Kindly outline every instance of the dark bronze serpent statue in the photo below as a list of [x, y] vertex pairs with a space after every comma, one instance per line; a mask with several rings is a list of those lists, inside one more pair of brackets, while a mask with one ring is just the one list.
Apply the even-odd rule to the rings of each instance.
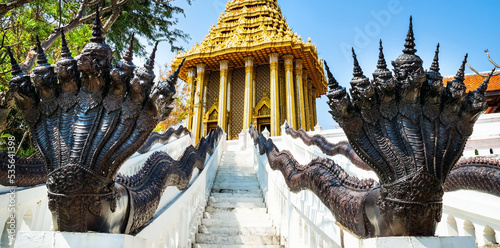
[[[403, 54], [393, 63], [395, 76], [387, 68], [381, 45], [378, 64], [372, 81], [363, 75], [353, 50], [354, 64], [354, 76], [351, 82], [351, 98], [334, 78], [326, 64], [329, 84], [328, 97], [332, 116], [344, 130], [351, 146], [359, 156], [379, 177], [380, 183], [370, 180], [359, 180], [349, 176], [331, 160], [320, 158], [313, 160], [307, 166], [299, 165], [288, 151], [279, 152], [271, 140], [267, 140], [255, 130], [251, 129], [251, 134], [259, 148], [261, 154], [267, 154], [271, 168], [281, 170], [291, 191], [309, 189], [316, 193], [335, 216], [338, 222], [361, 237], [388, 236], [433, 236], [437, 222], [441, 219], [444, 185], [450, 172], [461, 156], [467, 139], [471, 134], [474, 123], [487, 106], [485, 93], [490, 76], [476, 90], [466, 93], [464, 82], [465, 58], [455, 78], [444, 87], [439, 73], [438, 48], [430, 70], [426, 72], [422, 67], [422, 61], [416, 54], [411, 20]], [[486, 165], [482, 167], [490, 169], [489, 174], [497, 167], [493, 165]], [[495, 176], [488, 179], [498, 180], [498, 168]], [[477, 184], [481, 172], [477, 172], [475, 178]], [[454, 171], [451, 178], [456, 181], [457, 175]], [[463, 183], [454, 189], [465, 188]], [[451, 183], [449, 189], [453, 188], [456, 183]]]
[[158, 205], [161, 194], [167, 186], [174, 185], [181, 189], [186, 188], [194, 167], [203, 169], [206, 153], [211, 153], [222, 133], [219, 129], [200, 141], [196, 148], [190, 146], [177, 162], [162, 152], [154, 153], [134, 176], [117, 175], [119, 169], [125, 160], [142, 147], [159, 121], [164, 120], [170, 113], [180, 66], [166, 81], [154, 83], [154, 62], [156, 47], [143, 68], [136, 68], [132, 62], [133, 36], [128, 50], [123, 59], [112, 66], [112, 50], [104, 41], [98, 12], [94, 22], [92, 37], [79, 56], [72, 58], [63, 33], [61, 58], [54, 66], [49, 64], [38, 40], [37, 64], [30, 76], [24, 75], [11, 53], [12, 75], [10, 90], [14, 95], [15, 101], [31, 131], [33, 139], [44, 166], [44, 171], [37, 160], [18, 160], [20, 180], [29, 170], [35, 176], [25, 181], [19, 180], [20, 185], [28, 186], [39, 183], [46, 175], [46, 185], [48, 189], [49, 208], [53, 216], [55, 230], [74, 232], [94, 231], [116, 233], [132, 233], [137, 231], [151, 219]]
[[[495, 158], [479, 156], [461, 159], [457, 163], [451, 170], [445, 182], [444, 186], [445, 192], [447, 192], [464, 189], [474, 190], [495, 195], [500, 197], [500, 160]], [[287, 125], [285, 129], [287, 134], [294, 138], [300, 138], [306, 145], [310, 146], [314, 145], [320, 148], [322, 152], [330, 156], [337, 155], [342, 155], [348, 158], [353, 164], [362, 169], [367, 170], [371, 170], [352, 149], [348, 142], [342, 141], [335, 144], [328, 142], [326, 138], [317, 134], [311, 137], [302, 129], [296, 131]]]

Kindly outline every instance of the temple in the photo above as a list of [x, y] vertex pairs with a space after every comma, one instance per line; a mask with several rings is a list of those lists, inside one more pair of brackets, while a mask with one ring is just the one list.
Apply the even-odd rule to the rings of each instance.
[[306, 42], [289, 28], [276, 0], [230, 0], [226, 5], [224, 13], [219, 17], [217, 25], [213, 25], [204, 39], [186, 52], [176, 56], [172, 65], [173, 69], [177, 68], [182, 59], [186, 59], [179, 77], [187, 83], [189, 89], [188, 102], [192, 110], [187, 120], [187, 126], [197, 140], [218, 126], [228, 133], [228, 139], [237, 139], [240, 132], [252, 125], [262, 132], [266, 127], [274, 137], [280, 134], [280, 125], [287, 121], [290, 126], [296, 129], [312, 130], [316, 123], [316, 98], [326, 93], [326, 80], [321, 61], [318, 57], [316, 46], [312, 44], [310, 39]]

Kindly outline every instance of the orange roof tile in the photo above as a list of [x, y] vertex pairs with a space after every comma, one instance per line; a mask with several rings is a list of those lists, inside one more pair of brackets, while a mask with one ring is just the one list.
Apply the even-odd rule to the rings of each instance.
[[[465, 79], [464, 83], [467, 87], [467, 91], [470, 91], [474, 90], [486, 79], [476, 74], [467, 74], [466, 76], [465, 74]], [[499, 74], [492, 76], [488, 85], [488, 87], [487, 91], [496, 91], [500, 90], [500, 74]], [[453, 80], [454, 76], [450, 76], [443, 78], [443, 82], [446, 87], [447, 82]], [[480, 73], [483, 74], [487, 74], [490, 72], [486, 72], [484, 73]]]

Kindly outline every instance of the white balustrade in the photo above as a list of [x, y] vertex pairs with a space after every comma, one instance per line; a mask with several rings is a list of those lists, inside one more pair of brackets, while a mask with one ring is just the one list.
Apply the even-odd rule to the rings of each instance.
[[[227, 141], [224, 136], [218, 143], [213, 155], [207, 157], [204, 170], [200, 173], [195, 169], [188, 190], [180, 191], [173, 187], [167, 187], [152, 221], [135, 236], [146, 240], [146, 247], [191, 247], [210, 191], [223, 150], [239, 150], [250, 149], [254, 151], [253, 162], [270, 215], [282, 236], [282, 243], [286, 243], [288, 247], [361, 247], [381, 240], [372, 240], [362, 241], [353, 234], [339, 226], [329, 210], [313, 192], [305, 190], [295, 194], [289, 190], [281, 173], [270, 169], [266, 155], [258, 155], [258, 148], [253, 146], [253, 142], [247, 133], [241, 132], [239, 140]], [[438, 225], [436, 234], [440, 236], [473, 236], [479, 246], [498, 243], [500, 239], [500, 197], [473, 191], [461, 191], [444, 193], [442, 221]], [[18, 190], [16, 197], [16, 224], [21, 231], [50, 231], [52, 227], [51, 215], [47, 207], [47, 195], [45, 185]], [[330, 157], [348, 173], [359, 178], [377, 178], [374, 173], [361, 170], [342, 155], [330, 156], [324, 155], [318, 147], [305, 145], [300, 139], [294, 139], [282, 131], [282, 136], [272, 137], [273, 141], [280, 150], [289, 150], [299, 163], [306, 164], [316, 157]], [[489, 155], [498, 156], [500, 149], [500, 130], [497, 125], [500, 121], [500, 114], [489, 114], [480, 117], [464, 151], [464, 156], [474, 156], [478, 152], [480, 156]], [[176, 160], [188, 145], [192, 144], [192, 139], [187, 135], [172, 140], [166, 146], [158, 145], [146, 154], [133, 156], [125, 163], [120, 172], [130, 175], [135, 173], [151, 153], [158, 150], [166, 151]], [[9, 187], [0, 187], [0, 223], [4, 223], [1, 241], [2, 247], [7, 243], [7, 225], [9, 202]], [[330, 142], [335, 143], [347, 139], [342, 129], [323, 130], [319, 127], [308, 135], [320, 134]], [[438, 240], [437, 243], [449, 241]]]
[[469, 137], [464, 152], [464, 157], [471, 157], [476, 155], [483, 156], [498, 156], [500, 153], [500, 113], [491, 114], [481, 115], [480, 117], [474, 126], [473, 134]]
[[[44, 184], [40, 186], [25, 188], [20, 188], [0, 186], [0, 220], [2, 231], [0, 245], [0, 247], [9, 247], [9, 229], [16, 230], [16, 233], [20, 231], [51, 230], [52, 228], [52, 218], [48, 206], [47, 189]], [[15, 219], [8, 218], [13, 214]], [[16, 190], [14, 194], [9, 192]]]
[[[266, 155], [258, 155], [258, 148], [254, 147], [254, 163], [269, 212], [280, 232], [288, 247], [361, 247], [379, 241], [362, 242], [354, 235], [338, 226], [332, 214], [316, 195], [310, 191], [302, 191], [297, 194], [289, 191], [283, 177], [279, 171], [273, 171], [269, 166]], [[443, 201], [443, 213], [441, 222], [437, 226], [436, 235], [443, 237], [442, 239], [426, 241], [446, 244], [446, 242], [456, 242], [456, 240], [447, 240], [445, 236], [473, 236], [478, 246], [500, 243], [500, 197], [475, 191], [461, 190], [454, 192], [446, 192]], [[272, 137], [275, 144], [280, 150], [289, 150], [297, 161], [302, 164], [306, 164], [316, 157], [324, 157], [331, 158], [348, 173], [359, 178], [373, 178], [378, 180], [375, 173], [362, 170], [353, 165], [348, 159], [341, 155], [332, 156], [324, 155], [318, 147], [305, 145], [300, 139], [294, 139], [282, 131], [281, 137]], [[497, 125], [500, 121], [500, 114], [481, 115], [478, 121], [464, 151], [464, 157], [474, 156], [477, 149], [480, 156], [489, 156], [498, 157], [500, 153], [500, 130]], [[329, 142], [334, 143], [347, 139], [342, 129], [323, 130], [319, 129], [308, 133], [310, 135], [319, 134], [326, 138]], [[463, 239], [463, 242], [468, 244], [470, 240]]]
[[[204, 169], [200, 174], [195, 167], [187, 190], [181, 191], [174, 187], [167, 187], [163, 194], [157, 210], [151, 223], [135, 236], [147, 239], [147, 247], [191, 247], [190, 242], [194, 241], [194, 236], [201, 215], [207, 200], [225, 144], [225, 135], [224, 133], [212, 155], [207, 155]], [[44, 185], [27, 188], [18, 188], [15, 198], [16, 232], [28, 232], [39, 231], [40, 236], [54, 236], [46, 232], [53, 230], [52, 218], [48, 206], [47, 189]], [[183, 135], [179, 139], [173, 138], [165, 145], [157, 144], [146, 154], [135, 154], [125, 162], [120, 171], [122, 174], [133, 175], [154, 151], [166, 151], [173, 159], [178, 159], [191, 142], [189, 135]], [[0, 246], [8, 248], [8, 232], [10, 209], [9, 203], [11, 195], [9, 194], [11, 187], [0, 186], [0, 220], [3, 229]]]
[[[226, 139], [224, 133], [212, 155], [207, 157], [204, 168], [200, 173], [194, 173], [187, 190], [181, 191], [170, 201], [158, 208], [152, 221], [135, 236], [147, 240], [147, 247], [191, 247], [195, 240], [195, 234], [200, 223], [202, 214], [207, 202], [222, 154], [224, 150]], [[162, 203], [165, 196], [166, 195], [162, 195]]]
[[162, 151], [167, 153], [174, 159], [178, 159], [183, 153], [186, 148], [190, 145], [192, 145], [192, 140], [190, 136], [191, 135], [183, 134], [179, 138], [171, 137], [168, 143], [164, 145], [160, 143], [155, 144], [149, 151], [143, 154], [135, 153], [121, 166], [119, 172], [125, 175], [134, 175], [141, 167], [151, 154], [158, 151]]

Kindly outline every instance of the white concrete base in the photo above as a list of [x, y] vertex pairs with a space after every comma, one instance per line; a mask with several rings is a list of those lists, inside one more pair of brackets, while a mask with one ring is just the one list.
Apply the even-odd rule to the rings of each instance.
[[15, 244], [14, 248], [23, 248], [27, 247], [34, 248], [46, 248], [50, 247], [59, 248], [75, 248], [98, 247], [134, 248], [137, 247], [145, 247], [147, 243], [145, 239], [123, 234], [86, 233], [59, 232], [41, 231], [32, 231], [30, 232], [19, 232]]
[[446, 248], [450, 247], [459, 248], [476, 248], [475, 239], [471, 236], [452, 236], [448, 237], [393, 237], [375, 238], [365, 239], [359, 240], [359, 248], [371, 248], [375, 247], [380, 248], [394, 248], [392, 247], [404, 248], [408, 247], [409, 248], [440, 248], [438, 247]]

